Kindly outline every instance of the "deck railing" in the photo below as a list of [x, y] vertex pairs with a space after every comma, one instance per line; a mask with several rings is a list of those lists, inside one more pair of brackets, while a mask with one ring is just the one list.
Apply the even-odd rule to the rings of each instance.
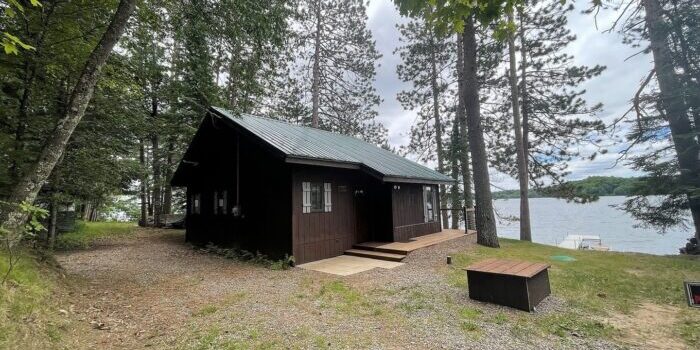
[[[469, 231], [476, 231], [475, 213], [475, 209], [462, 206], [458, 208], [440, 208], [441, 212], [446, 211], [450, 213], [450, 217], [447, 222], [442, 223], [444, 227], [448, 227], [454, 229], [458, 229], [463, 222], [465, 230], [465, 233], [469, 233]], [[457, 221], [458, 227], [454, 227], [453, 223], [451, 219], [453, 215], [457, 215], [458, 219]]]

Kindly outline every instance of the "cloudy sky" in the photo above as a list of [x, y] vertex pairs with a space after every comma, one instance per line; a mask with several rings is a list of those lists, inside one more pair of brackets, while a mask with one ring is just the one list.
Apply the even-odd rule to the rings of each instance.
[[[598, 77], [587, 82], [584, 87], [587, 91], [586, 98], [589, 103], [601, 102], [605, 106], [601, 118], [608, 123], [621, 115], [629, 108], [629, 100], [634, 94], [640, 82], [651, 68], [651, 58], [647, 55], [638, 55], [629, 59], [624, 60], [636, 53], [635, 49], [621, 43], [621, 37], [616, 33], [602, 33], [610, 26], [616, 15], [613, 11], [602, 12], [597, 16], [598, 30], [593, 16], [579, 13], [589, 2], [578, 0], [577, 9], [572, 12], [569, 18], [569, 26], [578, 39], [569, 48], [569, 53], [575, 56], [575, 63], [592, 66], [596, 64], [604, 65], [608, 68]], [[396, 147], [408, 144], [410, 127], [415, 118], [415, 112], [404, 110], [396, 99], [396, 94], [409, 86], [397, 79], [396, 68], [401, 59], [392, 53], [399, 43], [399, 34], [395, 24], [405, 21], [397, 12], [391, 0], [371, 0], [368, 8], [369, 26], [374, 36], [378, 50], [383, 54], [378, 72], [375, 86], [383, 99], [379, 109], [380, 121], [389, 129], [389, 143]], [[593, 175], [633, 176], [638, 174], [622, 165], [612, 167], [618, 152], [623, 146], [619, 145], [609, 149], [609, 153], [599, 156], [593, 161], [575, 161], [570, 163], [571, 174], [569, 178], [573, 180]], [[496, 186], [504, 188], [517, 188], [517, 182], [505, 175], [492, 172], [492, 181]]]

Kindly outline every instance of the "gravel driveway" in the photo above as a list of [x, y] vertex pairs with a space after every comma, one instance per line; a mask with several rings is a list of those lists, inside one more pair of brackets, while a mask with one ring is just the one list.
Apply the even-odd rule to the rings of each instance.
[[105, 242], [90, 250], [58, 254], [58, 259], [73, 282], [71, 316], [91, 325], [89, 334], [78, 335], [84, 348], [160, 348], [205, 349], [235, 348], [325, 348], [416, 349], [511, 349], [616, 348], [608, 343], [589, 339], [536, 335], [519, 331], [518, 324], [530, 317], [541, 317], [565, 307], [557, 297], [546, 298], [535, 315], [469, 300], [465, 288], [451, 280], [460, 275], [445, 264], [445, 256], [451, 252], [469, 250], [475, 237], [467, 236], [412, 252], [404, 261], [405, 265], [389, 270], [377, 269], [345, 277], [341, 277], [295, 268], [284, 271], [274, 271], [255, 265], [229, 260], [200, 251], [184, 243], [184, 232], [169, 230], [141, 229], [134, 237]]

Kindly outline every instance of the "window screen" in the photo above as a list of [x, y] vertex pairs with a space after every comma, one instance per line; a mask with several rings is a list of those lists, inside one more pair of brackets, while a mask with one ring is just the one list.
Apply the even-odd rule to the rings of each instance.
[[190, 213], [193, 214], [200, 214], [201, 210], [201, 200], [199, 192], [191, 195], [191, 206]]
[[424, 186], [423, 189], [424, 214], [425, 222], [432, 222], [436, 220], [436, 196], [434, 188], [431, 186]]
[[227, 212], [227, 191], [226, 190], [222, 191], [215, 192], [215, 214], [226, 214]]

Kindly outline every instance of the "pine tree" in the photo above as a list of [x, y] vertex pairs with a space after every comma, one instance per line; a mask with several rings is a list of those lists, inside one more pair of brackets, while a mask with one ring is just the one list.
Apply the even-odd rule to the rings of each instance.
[[[297, 21], [290, 26], [297, 31], [293, 36], [292, 51], [296, 53], [293, 62], [289, 62], [292, 79], [287, 82], [297, 83], [295, 88], [286, 90], [286, 95], [293, 101], [283, 103], [299, 105], [298, 100], [309, 107], [310, 115], [297, 117], [301, 123], [341, 133], [360, 137], [376, 144], [386, 143], [386, 129], [375, 120], [380, 99], [373, 86], [376, 62], [381, 56], [377, 51], [370, 31], [366, 28], [367, 17], [364, 2], [357, 0], [331, 1], [327, 0], [306, 0], [299, 2]], [[298, 97], [298, 91], [303, 91], [303, 95]]]
[[465, 18], [463, 37], [463, 58], [464, 62], [463, 79], [464, 92], [462, 96], [466, 110], [466, 120], [469, 149], [472, 155], [472, 162], [476, 208], [477, 243], [491, 247], [499, 247], [488, 170], [488, 158], [485, 145], [480, 106], [480, 83], [478, 77], [479, 68], [477, 58], [477, 30], [473, 13]]
[[[395, 50], [400, 56], [403, 62], [397, 66], [397, 74], [401, 80], [412, 84], [412, 89], [400, 92], [397, 98], [405, 109], [418, 111], [417, 119], [412, 126], [410, 143], [403, 149], [405, 153], [417, 154], [422, 161], [437, 161], [437, 170], [442, 173], [446, 173], [446, 162], [448, 154], [444, 145], [450, 139], [445, 139], [446, 130], [450, 120], [452, 92], [448, 90], [449, 81], [454, 72], [454, 56], [456, 52], [453, 41], [443, 34], [438, 34], [436, 30], [422, 19], [418, 19], [405, 24], [396, 26], [401, 34], [401, 41], [404, 45], [399, 47]], [[446, 204], [447, 200], [446, 185], [440, 185], [441, 203]], [[447, 225], [448, 217], [447, 211], [442, 211], [442, 219], [443, 225]]]
[[[527, 156], [524, 144], [523, 129], [521, 125], [520, 104], [521, 100], [518, 84], [518, 74], [516, 71], [516, 52], [514, 34], [510, 30], [507, 34], [509, 65], [509, 82], [511, 94], [511, 103], [513, 115], [513, 128], [515, 141], [517, 176], [519, 181], [520, 199], [520, 240], [531, 241], [531, 233], [529, 207], [528, 192], [528, 184], [529, 178], [527, 169], [526, 156]], [[513, 14], [509, 11], [508, 16], [509, 21], [513, 22]], [[528, 87], [523, 86], [523, 91]]]
[[[599, 104], [591, 106], [582, 98], [586, 91], [576, 87], [604, 71], [602, 66], [578, 66], [573, 63], [574, 58], [563, 51], [577, 38], [567, 28], [567, 14], [573, 10], [572, 6], [554, 2], [539, 3], [530, 2], [528, 7], [519, 9], [516, 32], [512, 34], [519, 45], [520, 55], [513, 51], [518, 68], [508, 70], [502, 78], [502, 88], [509, 91], [501, 101], [494, 120], [490, 122], [491, 144], [494, 151], [492, 155], [494, 165], [500, 170], [520, 179], [517, 158], [517, 144], [514, 140], [512, 108], [513, 94], [519, 102], [522, 120], [520, 129], [525, 155], [524, 161], [528, 181], [537, 189], [555, 196], [581, 201], [591, 199], [576, 192], [564, 182], [568, 173], [568, 162], [574, 159], [593, 159], [597, 153], [581, 153], [576, 145], [587, 144], [599, 149], [601, 153], [607, 152], [599, 143], [600, 135], [605, 132], [605, 125], [595, 116], [603, 107]], [[512, 90], [512, 74], [518, 81], [517, 89]], [[528, 187], [528, 183], [521, 183], [521, 192]]]
[[[645, 53], [651, 53], [655, 67], [646, 77], [632, 99], [632, 106], [624, 118], [628, 118], [631, 129], [627, 139], [630, 144], [620, 157], [629, 160], [633, 168], [646, 172], [647, 176], [634, 191], [643, 194], [628, 199], [622, 208], [645, 224], [664, 230], [673, 226], [687, 224], [686, 216], [689, 209], [695, 232], [695, 238], [700, 240], [700, 155], [700, 109], [698, 99], [700, 95], [700, 75], [697, 26], [700, 21], [700, 5], [695, 1], [685, 0], [660, 1], [656, 0], [638, 0], [629, 3], [611, 29], [618, 29], [624, 36], [624, 42], [637, 47], [643, 47]], [[660, 201], [651, 200], [647, 197], [660, 192], [666, 193]], [[639, 145], [646, 148], [638, 155], [632, 155], [630, 151]]]

